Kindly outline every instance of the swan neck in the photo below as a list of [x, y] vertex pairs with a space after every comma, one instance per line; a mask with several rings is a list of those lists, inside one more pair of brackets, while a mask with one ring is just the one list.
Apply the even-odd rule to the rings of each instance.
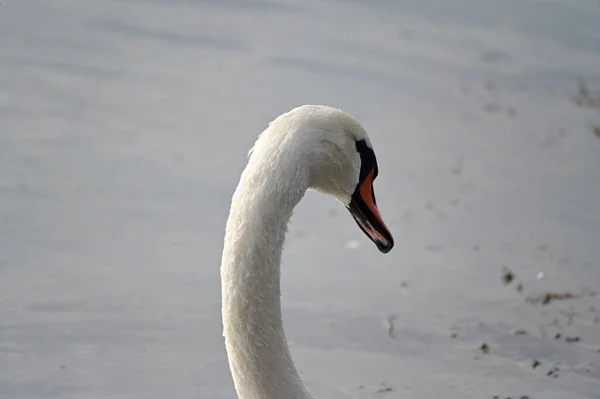
[[[303, 196], [309, 185], [308, 176], [300, 162], [285, 162], [285, 157], [281, 158], [278, 166], [267, 168], [261, 161], [260, 154], [254, 153], [243, 173], [234, 195], [227, 224], [221, 269], [223, 330], [230, 367], [238, 397], [242, 399], [300, 399], [311, 398], [295, 367], [290, 354], [282, 322], [280, 298], [280, 260], [288, 224], [294, 208]], [[278, 162], [277, 157], [270, 155], [269, 162]]]

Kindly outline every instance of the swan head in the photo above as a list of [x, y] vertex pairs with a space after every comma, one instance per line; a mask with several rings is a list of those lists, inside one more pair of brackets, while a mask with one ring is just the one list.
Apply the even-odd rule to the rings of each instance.
[[309, 188], [333, 196], [347, 208], [362, 231], [373, 241], [382, 253], [387, 253], [392, 249], [394, 242], [391, 233], [383, 221], [376, 202], [373, 185], [378, 173], [377, 161], [369, 138], [361, 124], [345, 112], [328, 106], [304, 105], [294, 109], [274, 120], [271, 124], [279, 125], [277, 131], [293, 131], [294, 151], [303, 151], [294, 159], [304, 159], [308, 161], [309, 177]]

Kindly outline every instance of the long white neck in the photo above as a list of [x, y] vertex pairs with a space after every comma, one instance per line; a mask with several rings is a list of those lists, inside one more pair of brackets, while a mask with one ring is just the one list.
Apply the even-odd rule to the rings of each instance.
[[287, 226], [293, 210], [309, 186], [308, 170], [293, 151], [284, 153], [279, 146], [278, 151], [270, 152], [257, 143], [257, 147], [241, 177], [239, 184], [234, 194], [227, 224], [221, 268], [223, 333], [231, 371], [238, 397], [242, 399], [299, 399], [311, 398], [296, 369], [291, 358], [282, 323], [280, 299], [280, 265], [282, 248], [287, 230]]

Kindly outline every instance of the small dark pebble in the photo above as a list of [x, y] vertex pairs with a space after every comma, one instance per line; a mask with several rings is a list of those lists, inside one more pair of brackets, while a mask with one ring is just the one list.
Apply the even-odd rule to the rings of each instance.
[[514, 275], [508, 268], [504, 267], [503, 270], [503, 275], [502, 277], [504, 284], [508, 285], [509, 284], [514, 280]]
[[559, 367], [555, 366], [553, 366], [553, 368], [547, 371], [546, 376], [556, 378], [558, 378], [558, 372], [560, 371]]
[[393, 391], [393, 388], [389, 387], [384, 387], [386, 388], [382, 388], [378, 390], [378, 393], [382, 393], [391, 392]]
[[574, 294], [567, 292], [563, 293], [547, 292], [537, 299], [541, 301], [542, 305], [546, 305], [550, 303], [551, 301], [556, 300], [560, 300], [573, 299], [576, 297]]
[[563, 336], [559, 333], [556, 333], [554, 337], [555, 340], [557, 340], [561, 338]]
[[451, 338], [457, 338], [458, 336], [458, 334], [456, 333], [452, 333], [451, 336]]
[[581, 341], [580, 337], [578, 336], [575, 336], [571, 337], [565, 337], [565, 341], [568, 343], [575, 343]]
[[532, 368], [535, 369], [540, 365], [540, 363], [537, 359], [533, 359], [532, 362]]
[[528, 335], [528, 332], [526, 330], [522, 329], [519, 329], [514, 331], [514, 335]]
[[523, 286], [520, 282], [516, 287], [517, 290], [520, 294], [523, 290]]
[[480, 349], [484, 354], [488, 354], [490, 349], [488, 344], [485, 342], [481, 344]]

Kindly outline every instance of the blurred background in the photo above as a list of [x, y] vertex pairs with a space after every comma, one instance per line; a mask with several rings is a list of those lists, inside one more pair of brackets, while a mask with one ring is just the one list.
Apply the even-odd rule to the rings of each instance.
[[370, 134], [381, 170], [375, 188], [380, 209], [397, 242], [393, 251], [384, 257], [364, 235], [341, 205], [319, 194], [309, 193], [296, 210], [286, 244], [283, 269], [283, 313], [293, 356], [308, 386], [317, 398], [502, 398], [569, 399], [600, 398], [600, 201], [600, 3], [596, 0], [250, 1], [134, 0], [3, 0], [0, 4], [0, 398], [235, 398], [221, 335], [219, 264], [229, 202], [252, 143], [272, 118], [304, 103], [336, 105], [358, 118]]

